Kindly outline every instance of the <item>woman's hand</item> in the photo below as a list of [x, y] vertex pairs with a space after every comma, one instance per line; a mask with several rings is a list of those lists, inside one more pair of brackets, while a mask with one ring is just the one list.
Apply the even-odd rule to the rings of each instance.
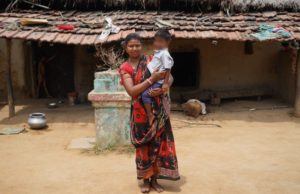
[[165, 71], [159, 72], [158, 73], [158, 69], [156, 69], [152, 74], [150, 78], [152, 82], [156, 82], [160, 80], [164, 79], [165, 75]]
[[153, 89], [149, 91], [149, 95], [152, 97], [158, 96], [162, 94], [163, 94], [163, 90], [160, 88], [157, 88]]

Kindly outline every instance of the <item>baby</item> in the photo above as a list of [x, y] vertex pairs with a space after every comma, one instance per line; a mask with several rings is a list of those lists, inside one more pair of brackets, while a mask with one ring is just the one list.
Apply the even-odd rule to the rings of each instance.
[[164, 79], [154, 83], [146, 90], [142, 93], [142, 100], [145, 106], [148, 117], [149, 123], [151, 125], [154, 119], [154, 117], [151, 106], [153, 98], [149, 95], [149, 92], [154, 89], [158, 88], [162, 88], [163, 92], [166, 93], [169, 87], [168, 83], [171, 69], [173, 67], [174, 63], [173, 59], [170, 54], [168, 50], [168, 47], [171, 40], [171, 34], [167, 31], [169, 30], [161, 29], [156, 32], [154, 39], [154, 43], [155, 53], [152, 60], [148, 65], [147, 67], [149, 71], [150, 75], [151, 74], [156, 70], [160, 71], [164, 71], [166, 72], [165, 77]]

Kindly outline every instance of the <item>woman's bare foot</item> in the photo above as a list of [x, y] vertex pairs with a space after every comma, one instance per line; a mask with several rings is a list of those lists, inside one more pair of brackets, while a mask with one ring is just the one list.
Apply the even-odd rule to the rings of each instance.
[[143, 186], [142, 184], [141, 191], [143, 193], [149, 193], [150, 191], [150, 181], [148, 179], [144, 179]]
[[153, 189], [154, 189], [159, 193], [163, 192], [164, 190], [164, 188], [160, 185], [158, 183], [156, 178], [152, 178], [151, 181], [151, 185]]

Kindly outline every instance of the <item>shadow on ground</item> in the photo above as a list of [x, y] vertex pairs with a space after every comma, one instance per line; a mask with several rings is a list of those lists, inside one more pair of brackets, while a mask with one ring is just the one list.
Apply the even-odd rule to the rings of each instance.
[[[222, 121], [239, 120], [247, 122], [260, 122], [269, 123], [289, 121], [294, 121], [298, 122], [299, 120], [293, 117], [293, 109], [292, 105], [287, 104], [275, 99], [268, 99], [260, 101], [246, 99], [246, 100], [225, 101], [219, 106], [214, 106], [208, 105], [208, 114], [204, 116], [199, 116], [198, 118], [188, 117], [181, 112], [176, 111], [172, 113], [178, 118], [193, 121], [197, 121], [199, 122], [207, 120], [212, 121]], [[58, 108], [50, 109], [47, 106], [48, 103], [58, 101], [55, 99], [30, 99], [17, 102], [16, 105], [16, 116], [12, 118], [8, 118], [8, 109], [7, 105], [0, 105], [0, 124], [4, 125], [8, 125], [12, 124], [16, 125], [25, 124], [30, 113], [37, 112], [41, 112], [46, 114], [48, 122], [55, 123], [94, 123], [94, 109], [89, 103], [70, 106], [66, 101], [64, 104], [60, 104]]]
[[94, 110], [92, 106], [88, 103], [84, 104], [80, 104], [72, 106], [68, 105], [67, 102], [58, 105], [58, 108], [54, 108], [50, 109], [47, 105], [51, 102], [57, 102], [57, 99], [46, 99], [38, 100], [26, 100], [19, 102], [17, 102], [15, 107], [16, 111], [16, 116], [12, 118], [8, 118], [8, 106], [4, 105], [0, 106], [0, 124], [6, 125], [12, 124], [17, 125], [26, 123], [28, 118], [29, 114], [36, 112], [40, 112], [45, 113], [47, 118], [48, 122], [55, 123], [70, 123], [70, 122], [74, 123], [78, 122], [79, 123], [94, 123]]

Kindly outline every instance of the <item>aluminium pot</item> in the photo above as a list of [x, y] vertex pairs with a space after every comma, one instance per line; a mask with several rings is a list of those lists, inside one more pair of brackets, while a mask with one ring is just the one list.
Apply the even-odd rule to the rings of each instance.
[[43, 113], [33, 113], [29, 115], [28, 119], [28, 123], [31, 129], [41, 129], [46, 127], [47, 126], [47, 122], [46, 115]]

